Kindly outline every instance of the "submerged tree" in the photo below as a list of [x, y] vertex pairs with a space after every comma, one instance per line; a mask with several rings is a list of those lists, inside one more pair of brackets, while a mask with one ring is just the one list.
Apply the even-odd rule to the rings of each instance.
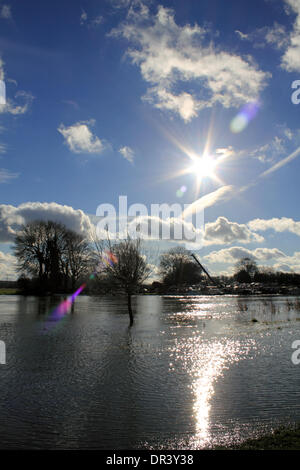
[[88, 242], [83, 235], [78, 234], [68, 229], [62, 224], [50, 221], [35, 221], [25, 225], [16, 237], [14, 251], [19, 263], [19, 270], [22, 275], [27, 275], [38, 280], [38, 285], [40, 290], [48, 290], [52, 292], [70, 287], [74, 288], [75, 284], [80, 277], [86, 274], [91, 262], [91, 251]]
[[121, 289], [127, 295], [127, 303], [130, 322], [130, 326], [132, 326], [134, 320], [131, 301], [132, 296], [150, 275], [150, 269], [141, 251], [141, 243], [140, 239], [132, 239], [128, 236], [127, 239], [115, 244], [108, 242], [108, 247], [107, 254], [109, 262], [107, 262], [104, 271], [107, 281], [113, 286]]

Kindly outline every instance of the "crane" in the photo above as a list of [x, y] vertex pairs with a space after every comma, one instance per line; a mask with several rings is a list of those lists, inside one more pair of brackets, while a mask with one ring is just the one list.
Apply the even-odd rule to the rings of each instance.
[[192, 257], [200, 267], [202, 270], [207, 276], [212, 283], [218, 287], [222, 287], [222, 285], [217, 282], [212, 278], [204, 267], [200, 262], [198, 258], [194, 253], [190, 253], [190, 254]]

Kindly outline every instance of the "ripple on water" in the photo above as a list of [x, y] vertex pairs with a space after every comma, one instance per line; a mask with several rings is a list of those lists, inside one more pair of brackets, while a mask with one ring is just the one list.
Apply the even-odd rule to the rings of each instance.
[[283, 422], [292, 422], [300, 418], [299, 401], [299, 371], [290, 361], [292, 341], [300, 337], [298, 313], [287, 308], [283, 298], [272, 300], [275, 307], [266, 299], [238, 299], [234, 297], [188, 296], [146, 297], [134, 298], [134, 306], [137, 311], [134, 328], [129, 329], [126, 307], [122, 299], [81, 297], [76, 300], [74, 313], [66, 316], [63, 321], [45, 328], [49, 314], [56, 302], [31, 298], [24, 301], [10, 299], [0, 304], [0, 336], [7, 344], [7, 365], [0, 368], [0, 417], [5, 426], [0, 429], [1, 447], [46, 448], [98, 448], [113, 449], [146, 447], [151, 448], [198, 448], [241, 440]]

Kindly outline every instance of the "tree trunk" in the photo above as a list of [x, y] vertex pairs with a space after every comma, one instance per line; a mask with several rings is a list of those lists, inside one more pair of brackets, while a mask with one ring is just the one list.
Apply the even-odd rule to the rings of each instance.
[[130, 326], [134, 325], [133, 324], [133, 315], [131, 303], [131, 295], [129, 292], [127, 295], [128, 306], [128, 310], [130, 321]]

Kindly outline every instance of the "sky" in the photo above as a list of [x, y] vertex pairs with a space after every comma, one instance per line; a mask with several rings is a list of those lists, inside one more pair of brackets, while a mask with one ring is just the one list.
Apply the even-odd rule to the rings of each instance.
[[205, 0], [201, 1], [107, 0], [38, 1], [0, 0], [0, 80], [6, 84], [6, 103], [0, 106], [0, 279], [16, 279], [15, 260], [12, 250], [14, 236], [23, 224], [36, 219], [56, 220], [81, 233], [88, 233], [93, 227], [98, 205], [106, 203], [118, 207], [119, 196], [127, 195], [128, 205], [139, 203], [150, 209], [151, 204], [193, 204], [204, 211], [205, 233], [203, 247], [197, 252], [211, 274], [232, 274], [236, 262], [243, 256], [252, 256], [258, 265], [288, 272], [300, 272], [299, 174], [300, 170], [300, 0]]

